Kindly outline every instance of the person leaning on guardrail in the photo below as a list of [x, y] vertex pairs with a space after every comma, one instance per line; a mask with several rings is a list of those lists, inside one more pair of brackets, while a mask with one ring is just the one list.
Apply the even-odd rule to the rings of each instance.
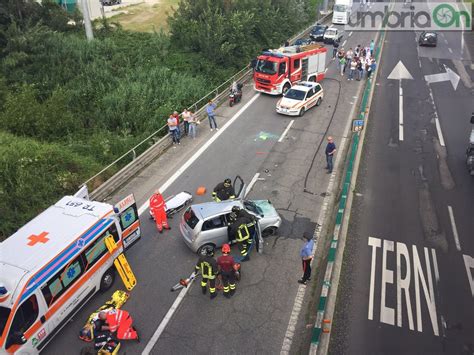
[[189, 134], [189, 125], [190, 111], [189, 111], [185, 108], [182, 113], [181, 115], [183, 119], [184, 127], [184, 134], [187, 135]]
[[198, 119], [196, 116], [192, 111], [189, 111], [190, 116], [189, 117], [188, 121], [189, 125], [189, 133], [188, 131], [189, 136], [193, 138], [194, 140], [196, 137], [197, 126], [199, 123]]
[[180, 140], [179, 123], [178, 119], [172, 114], [173, 115], [170, 115], [167, 121], [167, 123], [171, 137], [172, 137], [173, 144], [180, 144]]

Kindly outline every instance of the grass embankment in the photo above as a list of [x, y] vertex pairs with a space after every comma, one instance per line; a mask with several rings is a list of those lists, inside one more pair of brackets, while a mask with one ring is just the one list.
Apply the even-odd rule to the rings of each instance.
[[168, 33], [168, 25], [167, 20], [169, 15], [173, 14], [180, 0], [148, 0], [137, 5], [133, 5], [120, 9], [127, 11], [111, 17], [111, 21], [120, 23], [124, 29], [137, 32], [153, 32], [162, 30]]

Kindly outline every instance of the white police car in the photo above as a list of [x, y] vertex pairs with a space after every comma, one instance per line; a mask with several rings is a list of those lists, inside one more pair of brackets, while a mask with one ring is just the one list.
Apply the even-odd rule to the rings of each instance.
[[324, 91], [320, 83], [314, 82], [302, 82], [289, 89], [279, 101], [276, 106], [276, 112], [280, 114], [295, 116], [303, 116], [305, 112], [314, 106], [319, 106], [323, 99]]

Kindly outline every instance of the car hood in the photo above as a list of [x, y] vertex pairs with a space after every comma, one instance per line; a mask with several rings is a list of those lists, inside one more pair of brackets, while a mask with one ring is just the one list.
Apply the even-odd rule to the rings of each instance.
[[289, 109], [294, 108], [298, 105], [302, 103], [302, 101], [300, 100], [296, 100], [283, 97], [279, 103], [279, 105], [281, 108], [285, 108]]

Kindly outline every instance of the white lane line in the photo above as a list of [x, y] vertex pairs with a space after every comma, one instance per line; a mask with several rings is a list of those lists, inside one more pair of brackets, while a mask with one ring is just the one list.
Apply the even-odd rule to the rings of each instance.
[[438, 265], [437, 261], [436, 250], [433, 248], [431, 249], [432, 253], [433, 262], [435, 277], [438, 284], [440, 280]]
[[344, 40], [343, 44], [342, 42], [342, 47], [344, 47], [345, 43], [346, 45], [347, 40]]
[[178, 296], [158, 327], [144, 349], [141, 355], [149, 355], [153, 348], [156, 343], [163, 332], [166, 326], [179, 306], [179, 305], [190, 288], [194, 279], [188, 284], [188, 287], [184, 287], [180, 292]]
[[353, 31], [351, 31], [348, 36], [350, 37], [353, 33]]
[[403, 90], [401, 84], [401, 80], [399, 80], [399, 140], [402, 141], [404, 140], [404, 130], [403, 126], [404, 122], [403, 105]]
[[244, 198], [245, 198], [252, 189], [254, 185], [257, 181], [259, 177], [260, 174], [258, 173], [256, 173], [250, 182], [245, 193]]
[[440, 143], [441, 146], [445, 147], [445, 143], [444, 138], [442, 133], [440, 124], [439, 119], [436, 113], [435, 119], [435, 123], [439, 139]]
[[456, 247], [458, 251], [461, 251], [461, 247], [459, 238], [457, 228], [454, 217], [454, 215], [452, 207], [448, 205], [448, 211], [451, 223], [452, 231], [453, 231], [453, 235]]
[[[177, 178], [199, 158], [204, 152], [231, 124], [260, 96], [260, 93], [256, 93], [246, 104], [218, 131], [205, 143], [197, 150], [195, 154], [165, 182], [159, 189], [162, 195], [169, 186], [175, 182]], [[149, 201], [147, 201], [138, 209], [139, 215], [143, 214], [149, 207]]]
[[445, 43], [448, 44], [448, 42], [446, 38], [443, 38]]
[[474, 269], [474, 258], [468, 255], [463, 255], [467, 276], [471, 290], [472, 295], [474, 298], [474, 280], [473, 275], [471, 271], [471, 269]]
[[286, 135], [290, 129], [294, 122], [294, 120], [291, 120], [286, 128], [278, 140], [278, 142], [282, 142]]
[[430, 98], [431, 98], [434, 111], [434, 115], [436, 128], [438, 136], [439, 141], [441, 146], [445, 147], [445, 143], [441, 128], [438, 115], [437, 112], [433, 94], [430, 86], [428, 85], [429, 92]]
[[453, 53], [453, 52], [451, 48], [448, 48], [449, 51], [452, 55]]
[[439, 119], [436, 113], [435, 119], [435, 123], [439, 139], [440, 143], [440, 145], [444, 147], [445, 145], [445, 143], [444, 138], [442, 133], [440, 124]]

